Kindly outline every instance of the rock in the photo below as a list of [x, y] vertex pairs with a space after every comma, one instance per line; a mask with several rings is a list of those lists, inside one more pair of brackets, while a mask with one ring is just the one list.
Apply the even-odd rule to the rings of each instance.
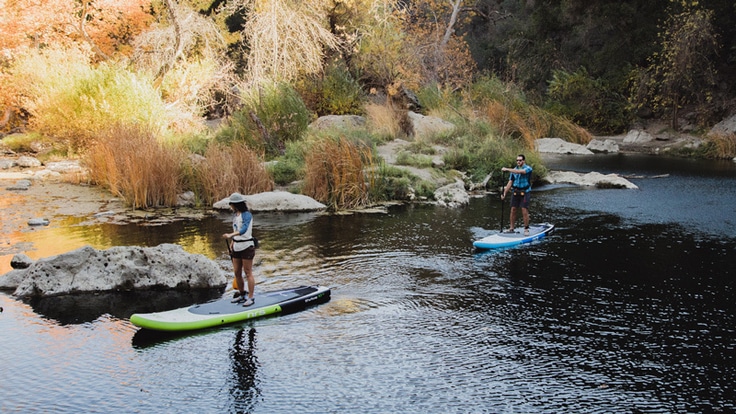
[[455, 183], [449, 184], [439, 188], [434, 192], [434, 197], [438, 204], [446, 207], [453, 208], [468, 204], [470, 199], [469, 195], [465, 189], [464, 184], [461, 180], [457, 180]]
[[571, 143], [558, 138], [541, 138], [536, 140], [536, 148], [538, 152], [543, 153], [571, 154], [580, 155], [589, 155], [594, 153], [582, 145]]
[[30, 180], [23, 179], [15, 182], [13, 185], [6, 187], [7, 190], [14, 191], [24, 191], [29, 189], [31, 185], [32, 184]]
[[440, 118], [430, 116], [426, 116], [413, 112], [409, 111], [408, 116], [413, 126], [414, 136], [418, 138], [423, 138], [448, 134], [455, 130], [455, 125]]
[[177, 195], [177, 201], [176, 205], [179, 207], [190, 207], [195, 205], [195, 202], [196, 198], [194, 192], [190, 191]]
[[313, 129], [322, 131], [332, 129], [354, 129], [363, 127], [366, 123], [366, 119], [364, 117], [356, 115], [329, 115], [320, 117], [309, 125], [309, 129]]
[[45, 165], [47, 169], [60, 174], [77, 173], [83, 172], [83, 168], [79, 165], [79, 161], [75, 160], [67, 160], [63, 161], [55, 162], [50, 162]]
[[30, 226], [45, 226], [49, 225], [50, 221], [48, 219], [40, 218], [34, 218], [29, 220], [27, 224]]
[[626, 179], [615, 174], [609, 174], [605, 175], [597, 172], [592, 172], [585, 174], [567, 171], [550, 171], [545, 178], [549, 183], [569, 183], [584, 186], [592, 186], [608, 188], [616, 188], [639, 189], [637, 186]]
[[732, 134], [736, 133], [736, 114], [734, 114], [715, 125], [710, 131], [710, 133], [719, 134]]
[[0, 159], [0, 169], [4, 169], [3, 170], [9, 169], [15, 166], [16, 164], [14, 160], [8, 159]]
[[33, 262], [28, 256], [22, 253], [14, 255], [10, 262], [11, 267], [14, 269], [24, 269], [29, 267]]
[[16, 164], [21, 167], [25, 168], [29, 168], [40, 167], [42, 164], [39, 160], [33, 157], [27, 156], [22, 156], [17, 159]]
[[590, 151], [600, 153], [615, 153], [619, 152], [619, 147], [616, 141], [610, 139], [602, 140], [596, 139], [592, 139], [587, 146]]
[[[326, 209], [326, 205], [320, 203], [308, 196], [281, 191], [273, 191], [250, 195], [245, 195], [247, 205], [250, 211], [255, 212], [275, 211], [284, 212], [317, 211]], [[229, 197], [216, 202], [212, 208], [223, 210], [229, 210]]]
[[628, 144], [634, 144], [650, 142], [654, 140], [653, 136], [645, 131], [639, 130], [632, 130], [623, 138], [623, 143]]
[[163, 244], [155, 247], [120, 246], [101, 251], [88, 246], [83, 247], [71, 252], [38, 260], [25, 269], [15, 269], [0, 278], [0, 288], [13, 288], [12, 284], [16, 283], [14, 295], [20, 297], [41, 297], [80, 292], [93, 292], [118, 290], [173, 289], [192, 289], [221, 287], [225, 285], [227, 280], [225, 273], [216, 262], [202, 255], [185, 252], [181, 246], [173, 244]]

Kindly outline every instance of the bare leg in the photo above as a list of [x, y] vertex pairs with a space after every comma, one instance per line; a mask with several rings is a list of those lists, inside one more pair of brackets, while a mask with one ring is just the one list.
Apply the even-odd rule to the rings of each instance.
[[237, 288], [241, 295], [241, 297], [244, 293], [244, 288], [245, 282], [244, 284], [243, 274], [244, 260], [239, 258], [233, 258], [232, 261], [233, 262], [234, 274]]
[[522, 206], [522, 212], [525, 229], [529, 228], [529, 220], [530, 222], [529, 216], [529, 212], [527, 208], [523, 208]]
[[515, 222], [517, 213], [517, 207], [512, 207], [510, 213], [510, 230], [513, 230], [515, 226]]
[[[249, 299], [254, 297], [254, 288], [255, 282], [252, 269], [253, 260], [244, 259], [242, 262], [247, 281], [249, 295]], [[242, 282], [242, 276], [241, 279]]]

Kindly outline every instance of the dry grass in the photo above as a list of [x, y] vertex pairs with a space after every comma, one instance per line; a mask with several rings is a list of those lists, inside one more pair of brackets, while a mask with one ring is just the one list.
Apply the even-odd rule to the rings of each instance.
[[552, 115], [544, 111], [530, 107], [526, 107], [519, 111], [498, 101], [491, 101], [486, 104], [486, 116], [491, 123], [498, 128], [499, 132], [502, 136], [516, 137], [521, 138], [526, 148], [535, 149], [535, 140], [545, 137], [559, 137], [567, 141], [580, 144], [587, 144], [593, 138], [586, 130], [563, 118]]
[[167, 146], [159, 142], [153, 133], [138, 126], [127, 126], [118, 124], [105, 131], [84, 157], [84, 161], [89, 169], [91, 180], [109, 189], [113, 194], [122, 198], [126, 204], [136, 208], [144, 208], [175, 205], [182, 188], [182, 176], [183, 166], [187, 160], [185, 151], [179, 148]]
[[386, 105], [382, 105], [370, 103], [365, 105], [365, 110], [369, 125], [371, 130], [375, 132], [378, 136], [393, 139], [401, 134], [401, 129], [397, 118], [393, 109]]
[[253, 194], [272, 190], [274, 186], [273, 181], [262, 162], [262, 157], [243, 143], [235, 143], [229, 146], [221, 144], [213, 143], [208, 148], [203, 159], [196, 162], [193, 167], [196, 184], [199, 189], [200, 196], [204, 202], [210, 204], [236, 191], [245, 194]]
[[303, 193], [325, 204], [332, 210], [354, 208], [369, 204], [369, 190], [372, 185], [372, 175], [366, 176], [366, 171], [373, 171], [373, 161], [371, 149], [365, 146], [353, 143], [344, 137], [338, 138], [326, 138], [317, 142], [311, 147], [306, 156], [306, 174], [304, 184]]
[[736, 133], [714, 133], [708, 135], [707, 138], [708, 142], [712, 145], [709, 156], [720, 159], [736, 158]]

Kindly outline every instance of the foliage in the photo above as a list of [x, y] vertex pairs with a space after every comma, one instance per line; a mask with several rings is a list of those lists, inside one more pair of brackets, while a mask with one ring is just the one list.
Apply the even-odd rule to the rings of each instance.
[[247, 143], [256, 149], [265, 151], [266, 155], [271, 157], [283, 154], [286, 143], [299, 139], [306, 130], [310, 120], [310, 113], [298, 93], [290, 85], [283, 83], [265, 83], [258, 87], [243, 92], [243, 106], [231, 118], [228, 126], [220, 130], [217, 135], [217, 139], [222, 142], [242, 141]]
[[164, 145], [156, 139], [154, 131], [135, 125], [116, 124], [103, 131], [99, 131], [101, 136], [85, 155], [83, 160], [90, 172], [90, 178], [96, 183], [108, 188], [111, 193], [122, 198], [126, 204], [136, 208], [145, 208], [175, 205], [183, 187], [183, 167], [186, 161], [186, 153], [178, 147]]
[[556, 136], [571, 142], [586, 144], [593, 138], [585, 129], [576, 126], [565, 118], [550, 113], [528, 102], [525, 94], [516, 85], [503, 82], [495, 77], [481, 77], [475, 82], [468, 86], [464, 93], [466, 105], [475, 113], [482, 114], [482, 118], [491, 124], [494, 133], [503, 138], [509, 137], [521, 140], [528, 149], [534, 149], [535, 140], [543, 137]]
[[305, 160], [306, 166], [303, 193], [323, 203], [333, 210], [354, 208], [369, 204], [369, 191], [374, 180], [372, 172], [373, 162], [371, 148], [363, 144], [353, 142], [343, 137], [335, 138], [327, 137], [313, 143], [307, 152]]
[[297, 83], [297, 87], [307, 106], [319, 116], [330, 115], [363, 114], [363, 94], [361, 86], [353, 77], [340, 61], [329, 66], [324, 74], [310, 76]]
[[225, 197], [233, 192], [239, 192], [243, 194], [253, 194], [273, 190], [273, 183], [267, 170], [263, 163], [260, 155], [243, 143], [234, 143], [228, 146], [213, 141], [208, 147], [202, 159], [193, 163], [193, 173], [196, 191], [202, 201], [208, 205]]
[[305, 159], [306, 153], [309, 145], [306, 140], [295, 141], [287, 142], [285, 152], [283, 156], [279, 157], [269, 166], [269, 170], [276, 184], [281, 185], [285, 185], [304, 178]]
[[265, 81], [291, 81], [302, 75], [322, 72], [325, 49], [333, 49], [337, 47], [337, 41], [332, 33], [326, 28], [327, 16], [326, 3], [320, 0], [284, 1], [273, 1], [254, 2], [254, 9], [248, 15], [244, 30], [249, 44], [248, 71], [251, 82], [259, 83]]
[[39, 132], [67, 142], [72, 149], [81, 149], [93, 141], [98, 134], [117, 123], [135, 124], [160, 135], [174, 122], [174, 118], [148, 80], [129, 71], [120, 64], [108, 63], [92, 66], [83, 53], [70, 50], [46, 49], [42, 51], [26, 53], [18, 57], [12, 70], [13, 78], [24, 96], [21, 104], [33, 116], [31, 126]]
[[629, 124], [624, 96], [614, 92], [600, 79], [594, 79], [590, 76], [585, 68], [581, 67], [573, 73], [562, 70], [553, 71], [553, 78], [549, 83], [546, 109], [555, 114], [563, 116], [580, 125], [601, 133], [619, 133], [625, 131]]
[[638, 107], [649, 106], [656, 112], [668, 110], [672, 120], [672, 128], [678, 130], [678, 111], [683, 105], [694, 102], [702, 105], [711, 100], [715, 82], [714, 56], [719, 47], [718, 38], [712, 23], [714, 17], [712, 10], [701, 10], [690, 6], [684, 12], [669, 15], [660, 34], [660, 49], [652, 55], [644, 76], [637, 78], [632, 88], [634, 104]]
[[348, 50], [351, 70], [360, 74], [359, 80], [370, 87], [383, 89], [394, 83], [398, 82], [411, 89], [420, 85], [422, 69], [417, 51], [404, 30], [400, 12], [391, 1], [373, 1], [370, 8], [354, 30], [358, 33], [354, 52]]
[[709, 158], [722, 159], [736, 159], [736, 133], [711, 133], [706, 138], [706, 142], [703, 149], [704, 155]]

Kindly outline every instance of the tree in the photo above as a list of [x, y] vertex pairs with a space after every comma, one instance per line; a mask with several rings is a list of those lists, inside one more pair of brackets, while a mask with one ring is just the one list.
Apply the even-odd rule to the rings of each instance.
[[718, 38], [712, 24], [713, 12], [709, 10], [701, 10], [690, 6], [685, 11], [671, 15], [667, 20], [660, 35], [660, 50], [651, 57], [648, 69], [649, 76], [646, 91], [655, 110], [670, 108], [672, 128], [677, 129], [679, 110], [683, 105], [694, 102], [703, 103], [710, 101], [712, 88], [715, 84], [715, 70], [713, 66], [713, 59], [719, 46]]
[[263, 80], [292, 81], [300, 75], [320, 72], [323, 68], [323, 59], [325, 55], [325, 49], [336, 48], [338, 44], [337, 39], [327, 28], [327, 9], [325, 3], [321, 0], [254, 0], [245, 25], [244, 31], [250, 47], [248, 58], [248, 69], [250, 80], [259, 83]]

